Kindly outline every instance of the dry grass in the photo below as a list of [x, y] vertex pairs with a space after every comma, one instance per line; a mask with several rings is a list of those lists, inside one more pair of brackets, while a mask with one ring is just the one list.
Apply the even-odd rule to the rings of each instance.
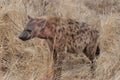
[[64, 70], [62, 73], [62, 80], [120, 80], [120, 14], [119, 16], [120, 8], [120, 1], [118, 0], [108, 0], [110, 1], [104, 0], [56, 0], [0, 0], [0, 80], [41, 80], [50, 79], [49, 76], [50, 78], [52, 74], [51, 65], [52, 61], [50, 61], [51, 59], [51, 54], [50, 54], [48, 46], [44, 40], [36, 39], [38, 38], [28, 41], [29, 42], [24, 42], [18, 39], [18, 34], [19, 36], [20, 31], [22, 31], [24, 26], [27, 21], [27, 15], [30, 15], [34, 17], [36, 16], [47, 15], [53, 15], [67, 17], [74, 18], [78, 20], [79, 21], [84, 21], [92, 25], [101, 32], [100, 40], [101, 44], [101, 52], [100, 56], [97, 61], [97, 67], [95, 77], [93, 78], [90, 77], [90, 67], [86, 58], [81, 56], [76, 56], [72, 54], [68, 55], [66, 55], [66, 58], [64, 64]]

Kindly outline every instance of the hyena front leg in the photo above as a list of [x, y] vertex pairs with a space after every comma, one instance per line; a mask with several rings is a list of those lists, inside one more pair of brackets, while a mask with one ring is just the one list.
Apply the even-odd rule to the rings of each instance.
[[54, 60], [53, 67], [54, 71], [53, 76], [53, 80], [60, 80], [61, 77], [62, 67], [64, 57], [63, 52], [59, 52], [55, 50], [54, 49], [53, 60]]

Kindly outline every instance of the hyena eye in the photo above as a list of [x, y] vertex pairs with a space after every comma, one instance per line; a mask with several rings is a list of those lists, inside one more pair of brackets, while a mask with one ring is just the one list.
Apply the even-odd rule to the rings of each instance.
[[29, 30], [25, 30], [30, 33], [33, 31]]

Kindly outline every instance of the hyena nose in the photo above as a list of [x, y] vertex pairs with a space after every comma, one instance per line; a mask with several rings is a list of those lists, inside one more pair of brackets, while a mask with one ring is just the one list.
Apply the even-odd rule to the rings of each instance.
[[23, 38], [20, 33], [19, 38], [20, 39], [22, 40]]
[[19, 39], [23, 40], [24, 37], [22, 36], [22, 32], [19, 36]]
[[19, 35], [19, 39], [23, 40], [23, 41], [27, 40], [27, 34], [24, 32], [23, 32]]

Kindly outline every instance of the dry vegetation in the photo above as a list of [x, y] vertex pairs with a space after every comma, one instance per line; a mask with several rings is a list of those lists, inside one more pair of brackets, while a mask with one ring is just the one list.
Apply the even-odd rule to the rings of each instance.
[[48, 46], [44, 40], [36, 39], [38, 38], [28, 41], [29, 42], [24, 42], [18, 39], [18, 34], [19, 36], [20, 31], [22, 31], [25, 24], [27, 20], [27, 15], [30, 15], [34, 17], [44, 15], [53, 15], [67, 17], [74, 18], [78, 20], [79, 21], [83, 21], [93, 25], [94, 28], [98, 29], [101, 33], [100, 41], [101, 43], [101, 53], [99, 58], [97, 61], [97, 67], [95, 77], [93, 78], [90, 77], [90, 68], [88, 62], [89, 62], [86, 58], [82, 56], [68, 55], [66, 53], [66, 58], [64, 62], [64, 70], [62, 73], [62, 80], [120, 80], [120, 13], [120, 0], [0, 0], [0, 80], [45, 80], [45, 79], [49, 80], [51, 75], [52, 75], [51, 71], [51, 62], [53, 61], [50, 61], [51, 57]]

